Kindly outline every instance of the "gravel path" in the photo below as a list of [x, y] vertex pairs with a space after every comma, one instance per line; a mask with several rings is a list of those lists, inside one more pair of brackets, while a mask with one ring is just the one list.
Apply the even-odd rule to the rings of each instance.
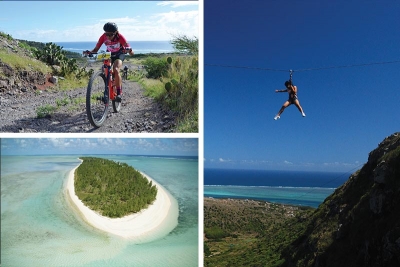
[[[87, 117], [85, 104], [86, 88], [79, 88], [68, 91], [55, 91], [23, 90], [14, 90], [0, 95], [0, 110], [1, 114], [0, 127], [0, 132], [17, 133], [80, 133], [84, 132], [105, 133], [150, 133], [173, 132], [175, 127], [175, 119], [172, 113], [164, 110], [152, 99], [143, 95], [143, 90], [138, 83], [130, 81], [123, 81], [123, 91], [122, 106], [119, 113], [114, 113], [111, 106], [107, 119], [104, 124], [99, 128], [94, 128], [90, 123]], [[43, 118], [37, 118], [37, 112], [38, 108], [50, 105], [57, 108], [53, 113]]]

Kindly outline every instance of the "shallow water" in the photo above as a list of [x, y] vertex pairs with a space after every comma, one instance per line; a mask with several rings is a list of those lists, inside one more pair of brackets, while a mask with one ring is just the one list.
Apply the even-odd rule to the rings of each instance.
[[229, 198], [252, 199], [285, 204], [307, 206], [316, 208], [331, 194], [336, 190], [333, 188], [290, 187], [264, 186], [238, 186], [228, 185], [214, 186], [204, 185], [204, 197], [223, 198]]
[[72, 211], [66, 200], [64, 192], [65, 183], [69, 172], [78, 165], [77, 156], [4, 156], [1, 163], [1, 266], [197, 266], [198, 262], [198, 160], [176, 159], [124, 156], [103, 156], [103, 157], [124, 162], [147, 174], [161, 184], [177, 199], [180, 211], [178, 225], [171, 233], [164, 237], [149, 243], [139, 244], [102, 232], [90, 226]]

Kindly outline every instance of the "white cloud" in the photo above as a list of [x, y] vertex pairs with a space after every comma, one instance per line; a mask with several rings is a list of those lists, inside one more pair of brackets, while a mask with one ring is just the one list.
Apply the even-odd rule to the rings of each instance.
[[147, 41], [170, 40], [176, 35], [199, 36], [199, 13], [196, 9], [195, 11], [178, 12], [172, 11], [165, 13], [158, 13], [146, 18], [142, 19], [138, 17], [110, 17], [88, 25], [77, 26], [63, 30], [53, 30], [55, 29], [41, 30], [36, 29], [19, 31], [13, 34], [13, 38], [21, 39], [45, 42], [70, 41], [97, 41], [103, 32], [103, 27], [106, 22], [111, 21], [116, 23], [120, 32], [129, 41]]
[[335, 166], [339, 165], [339, 162], [332, 162], [328, 163], [330, 162], [326, 162], [322, 164], [325, 166]]
[[9, 154], [18, 153], [26, 154], [45, 153], [72, 153], [81, 154], [114, 153], [119, 154], [120, 152], [133, 154], [166, 155], [198, 155], [198, 144], [197, 139], [183, 139], [175, 138], [167, 139], [159, 138], [153, 139], [107, 138], [29, 138], [23, 139], [18, 138], [16, 139], [6, 139], [1, 144], [1, 149], [5, 151]]
[[32, 29], [30, 30], [26, 30], [18, 31], [14, 34], [12, 34], [14, 38], [18, 39], [27, 40], [32, 40], [37, 41], [46, 40], [51, 39], [49, 40], [57, 41], [51, 38], [56, 38], [60, 33], [59, 31], [51, 29], [46, 30]]
[[285, 160], [284, 163], [289, 165], [293, 165], [293, 163], [289, 161]]
[[198, 1], [164, 1], [156, 4], [159, 6], [171, 6], [173, 8], [181, 7], [186, 6], [193, 6], [198, 5]]

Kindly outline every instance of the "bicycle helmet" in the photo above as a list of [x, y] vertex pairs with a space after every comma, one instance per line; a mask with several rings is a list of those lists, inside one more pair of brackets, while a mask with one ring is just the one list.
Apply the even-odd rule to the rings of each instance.
[[118, 28], [116, 24], [112, 22], [108, 22], [104, 25], [103, 30], [106, 32], [114, 32], [118, 31]]

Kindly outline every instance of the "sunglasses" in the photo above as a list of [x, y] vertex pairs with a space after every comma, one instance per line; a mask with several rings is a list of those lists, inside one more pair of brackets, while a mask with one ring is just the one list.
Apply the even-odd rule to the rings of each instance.
[[115, 35], [115, 33], [106, 33], [104, 34], [108, 37], [111, 37]]

